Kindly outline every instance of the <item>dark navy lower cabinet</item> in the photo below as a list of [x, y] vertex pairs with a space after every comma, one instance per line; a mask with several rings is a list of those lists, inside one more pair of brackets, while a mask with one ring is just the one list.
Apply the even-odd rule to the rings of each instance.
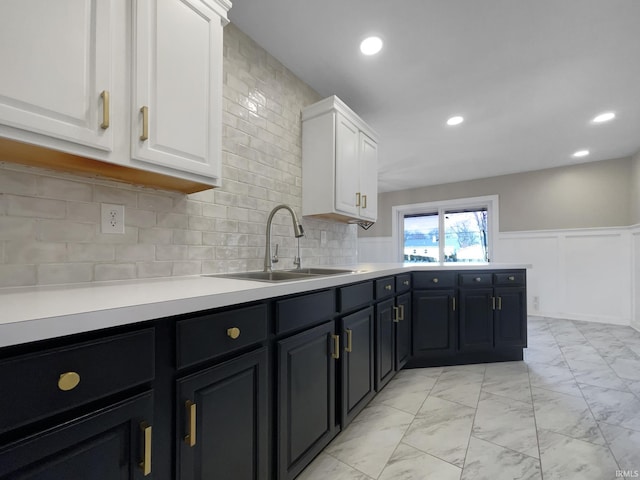
[[392, 379], [396, 372], [395, 367], [395, 325], [394, 321], [395, 315], [395, 301], [393, 297], [376, 304], [375, 347], [375, 389], [378, 392]]

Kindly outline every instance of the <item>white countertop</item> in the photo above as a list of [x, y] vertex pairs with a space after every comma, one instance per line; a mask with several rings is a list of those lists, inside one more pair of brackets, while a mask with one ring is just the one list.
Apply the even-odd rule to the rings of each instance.
[[390, 264], [363, 264], [344, 266], [325, 266], [321, 268], [349, 269], [358, 272], [284, 282], [272, 283], [215, 277], [195, 276], [48, 286], [9, 288], [0, 289], [0, 347], [18, 344], [193, 312], [341, 285], [397, 273], [425, 270], [482, 270], [531, 268], [524, 264], [484, 264], [436, 263], [424, 265], [394, 263]]

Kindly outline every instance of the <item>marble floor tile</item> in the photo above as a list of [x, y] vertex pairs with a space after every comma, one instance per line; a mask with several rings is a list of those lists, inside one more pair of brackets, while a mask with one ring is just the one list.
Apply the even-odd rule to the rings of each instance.
[[537, 347], [531, 344], [528, 348], [524, 349], [524, 354], [526, 363], [540, 363], [558, 366], [567, 366], [563, 355], [559, 347], [555, 346], [551, 347]]
[[477, 438], [472, 435], [470, 442], [461, 480], [542, 480], [539, 460]]
[[615, 480], [618, 466], [616, 461], [608, 447], [594, 444], [575, 439], [546, 430], [539, 430], [540, 456], [544, 480]]
[[532, 401], [529, 377], [526, 363], [522, 362], [505, 362], [505, 363], [488, 364], [485, 374], [484, 381], [482, 385], [482, 391], [502, 396], [524, 402], [531, 403]]
[[571, 367], [572, 372], [577, 383], [591, 385], [603, 388], [608, 388], [623, 391], [627, 391], [628, 389], [625, 382], [617, 376], [613, 370], [607, 364], [603, 365], [599, 363], [595, 363], [583, 361]]
[[[325, 452], [361, 472], [375, 478], [379, 476], [413, 419], [413, 415], [390, 408], [383, 405], [378, 405], [364, 410], [361, 414], [368, 410], [369, 416], [366, 415], [358, 421], [354, 421], [325, 448]], [[393, 421], [383, 418], [385, 411], [394, 417]]]
[[458, 403], [475, 408], [477, 404], [484, 376], [484, 365], [482, 369], [478, 368], [472, 369], [464, 369], [456, 367], [447, 367], [439, 377], [436, 383], [429, 394], [432, 396], [436, 396], [442, 399]]
[[551, 365], [533, 363], [529, 365], [529, 376], [531, 387], [541, 388], [580, 397], [582, 397], [582, 393], [578, 386], [570, 369], [563, 367], [559, 367]]
[[376, 428], [383, 428], [407, 425], [413, 420], [413, 415], [395, 408], [382, 404], [377, 404], [371, 403], [366, 407], [353, 419], [353, 423], [366, 423]]
[[640, 431], [640, 401], [633, 393], [604, 388], [588, 385], [580, 384], [581, 390], [597, 421], [611, 424], [638, 431]]
[[624, 356], [612, 357], [608, 356], [604, 357], [613, 371], [621, 378], [623, 379], [640, 381], [640, 359], [628, 356]]
[[640, 471], [640, 432], [604, 423], [600, 423], [600, 427], [605, 439], [608, 443], [611, 450], [618, 463], [621, 470], [636, 470]]
[[626, 383], [629, 391], [633, 392], [640, 400], [640, 381], [627, 381]]
[[415, 419], [404, 435], [403, 442], [424, 452], [460, 467], [463, 465], [476, 409], [435, 397], [429, 396], [423, 405]]
[[378, 480], [460, 480], [461, 469], [449, 463], [414, 448], [404, 443], [400, 443], [387, 464]]
[[588, 340], [582, 334], [578, 333], [561, 333], [555, 336], [555, 340], [560, 347], [567, 346], [576, 346], [589, 345]]
[[530, 403], [520, 402], [512, 399], [483, 392], [480, 398], [472, 430], [472, 435], [483, 440], [502, 446], [535, 458], [539, 456], [533, 407]]
[[419, 372], [410, 370], [405, 372], [399, 372], [375, 398], [370, 402], [375, 405], [380, 403], [415, 415], [422, 405], [430, 391], [436, 382], [437, 377], [424, 376]]
[[538, 429], [548, 430], [581, 440], [596, 444], [605, 445], [605, 441], [587, 403], [583, 398], [543, 389], [533, 388], [533, 400], [536, 424]]
[[321, 453], [297, 478], [297, 480], [324, 480], [328, 479], [337, 480], [371, 480], [372, 478], [362, 473], [331, 456], [325, 453]]

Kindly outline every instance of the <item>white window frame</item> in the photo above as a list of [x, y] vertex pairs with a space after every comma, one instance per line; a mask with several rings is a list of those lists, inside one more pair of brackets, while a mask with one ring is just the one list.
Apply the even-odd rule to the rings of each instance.
[[[404, 219], [405, 215], [427, 214], [437, 212], [439, 216], [439, 231], [444, 233], [444, 211], [468, 208], [487, 208], [487, 227], [489, 235], [487, 249], [490, 263], [495, 257], [494, 245], [496, 245], [499, 232], [499, 195], [494, 195], [487, 196], [464, 198], [394, 206], [392, 208], [392, 240], [394, 259], [398, 262], [404, 262]], [[444, 259], [444, 249], [443, 242], [439, 242], [440, 259]]]

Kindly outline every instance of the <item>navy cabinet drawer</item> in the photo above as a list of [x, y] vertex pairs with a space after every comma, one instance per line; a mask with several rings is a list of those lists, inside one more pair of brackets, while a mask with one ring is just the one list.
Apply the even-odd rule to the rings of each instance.
[[459, 274], [459, 284], [466, 287], [471, 286], [491, 286], [493, 282], [492, 281], [492, 273], [465, 273], [463, 274]]
[[512, 272], [508, 273], [494, 273], [494, 285], [506, 286], [511, 285], [517, 286], [521, 286], [525, 284], [525, 272]]
[[203, 362], [251, 345], [264, 341], [267, 337], [267, 306], [262, 304], [216, 313], [206, 314], [177, 322], [177, 367], [181, 368]]
[[335, 298], [333, 290], [328, 290], [311, 294], [307, 294], [283, 300], [276, 301], [276, 334], [280, 334], [292, 331], [326, 321], [332, 318], [335, 313]]
[[396, 293], [402, 293], [411, 289], [411, 274], [407, 273], [408, 274], [400, 274], [395, 277], [395, 287]]
[[374, 298], [373, 282], [370, 281], [365, 282], [338, 288], [338, 312], [343, 313], [371, 303]]
[[0, 398], [0, 433], [16, 428], [151, 381], [154, 377], [154, 329], [144, 330], [105, 338], [101, 340], [81, 343], [12, 358], [0, 362], [0, 376], [2, 383]]
[[391, 296], [395, 293], [395, 277], [385, 277], [380, 279], [375, 280], [376, 301]]
[[456, 272], [434, 271], [423, 271], [421, 272], [415, 272], [412, 274], [413, 278], [413, 288], [416, 289], [449, 288], [456, 286]]

